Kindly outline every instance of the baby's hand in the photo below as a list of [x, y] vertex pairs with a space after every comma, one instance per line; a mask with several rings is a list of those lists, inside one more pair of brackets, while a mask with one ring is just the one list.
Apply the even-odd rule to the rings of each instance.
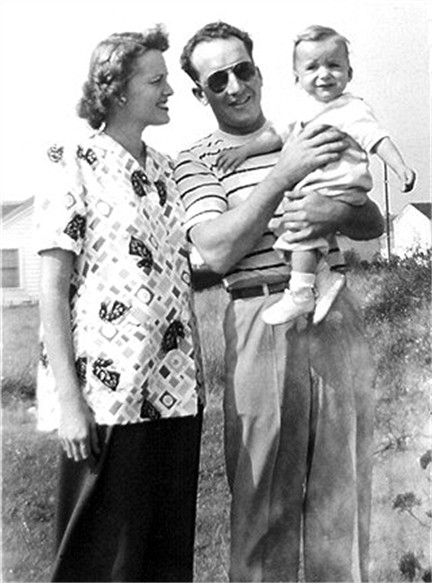
[[401, 186], [401, 191], [404, 192], [410, 192], [414, 187], [416, 180], [416, 173], [412, 170], [410, 168], [406, 167], [403, 172], [403, 173], [400, 177], [402, 185]]
[[217, 159], [217, 166], [220, 170], [227, 171], [234, 171], [246, 160], [247, 156], [245, 152], [243, 152], [241, 148], [237, 147], [224, 150], [220, 153]]

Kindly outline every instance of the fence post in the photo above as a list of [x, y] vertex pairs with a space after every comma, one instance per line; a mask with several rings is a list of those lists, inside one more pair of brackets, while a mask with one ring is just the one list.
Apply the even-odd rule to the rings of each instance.
[[389, 196], [389, 192], [388, 169], [387, 164], [383, 162], [384, 168], [384, 184], [385, 206], [385, 211], [386, 233], [387, 255], [387, 259], [390, 260], [391, 252], [391, 223], [390, 219]]

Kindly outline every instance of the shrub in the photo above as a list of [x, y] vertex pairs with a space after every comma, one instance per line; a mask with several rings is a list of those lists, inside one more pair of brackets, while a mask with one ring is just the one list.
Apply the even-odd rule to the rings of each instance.
[[[418, 513], [424, 501], [417, 496], [414, 492], [407, 492], [397, 495], [393, 503], [393, 508], [402, 513], [406, 513], [412, 517], [416, 522], [419, 528], [428, 532], [430, 531], [430, 522], [432, 515], [430, 508], [424, 512], [424, 517], [419, 518]], [[424, 582], [431, 581], [431, 565], [423, 567], [422, 563], [424, 558], [421, 553], [416, 554], [412, 551], [404, 552], [399, 561], [399, 569], [404, 578], [409, 581], [413, 581], [418, 574]], [[429, 450], [418, 459], [422, 470], [426, 470], [428, 466], [431, 462], [432, 456], [431, 450]], [[430, 556], [427, 560], [430, 562]]]
[[381, 441], [379, 449], [404, 449], [422, 428], [419, 422], [426, 414], [424, 405], [427, 399], [428, 382], [431, 377], [430, 306], [431, 280], [431, 253], [418, 251], [407, 257], [401, 258], [394, 256], [387, 260], [377, 256], [371, 263], [361, 262], [354, 252], [348, 256], [351, 268], [349, 277], [363, 304], [367, 332], [373, 351], [377, 374], [376, 384], [377, 390], [376, 417], [377, 436]]
[[366, 307], [365, 316], [367, 321], [387, 321], [395, 318], [408, 316], [414, 310], [429, 302], [431, 293], [431, 252], [417, 251], [411, 255], [401, 258], [393, 255], [389, 261], [377, 256], [370, 264], [360, 264], [367, 278], [377, 273], [381, 275], [381, 282], [377, 289], [372, 290], [373, 295], [370, 305]]

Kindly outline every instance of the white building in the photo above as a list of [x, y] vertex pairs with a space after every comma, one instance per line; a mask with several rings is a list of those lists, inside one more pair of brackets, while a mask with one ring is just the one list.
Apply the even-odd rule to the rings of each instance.
[[39, 257], [34, 249], [33, 226], [33, 197], [19, 203], [2, 203], [1, 232], [1, 288], [3, 305], [11, 305], [37, 301], [38, 297], [39, 277]]
[[419, 203], [408, 203], [402, 210], [393, 220], [392, 229], [392, 253], [401, 257], [411, 253], [416, 250], [425, 251], [432, 248], [432, 243], [431, 202], [421, 202]]

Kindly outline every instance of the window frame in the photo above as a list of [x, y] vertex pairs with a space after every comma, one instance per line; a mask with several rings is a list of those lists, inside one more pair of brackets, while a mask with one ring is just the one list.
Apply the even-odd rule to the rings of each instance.
[[[0, 266], [1, 264], [1, 272], [0, 289], [9, 291], [18, 290], [22, 288], [22, 280], [21, 257], [21, 250], [17, 247], [9, 247], [1, 249]], [[5, 274], [4, 258], [5, 252], [15, 252], [16, 260], [16, 265], [11, 265], [11, 267], [6, 267], [10, 274], [14, 269], [13, 273], [16, 273], [16, 285], [10, 285], [4, 286], [5, 280], [4, 274]]]

